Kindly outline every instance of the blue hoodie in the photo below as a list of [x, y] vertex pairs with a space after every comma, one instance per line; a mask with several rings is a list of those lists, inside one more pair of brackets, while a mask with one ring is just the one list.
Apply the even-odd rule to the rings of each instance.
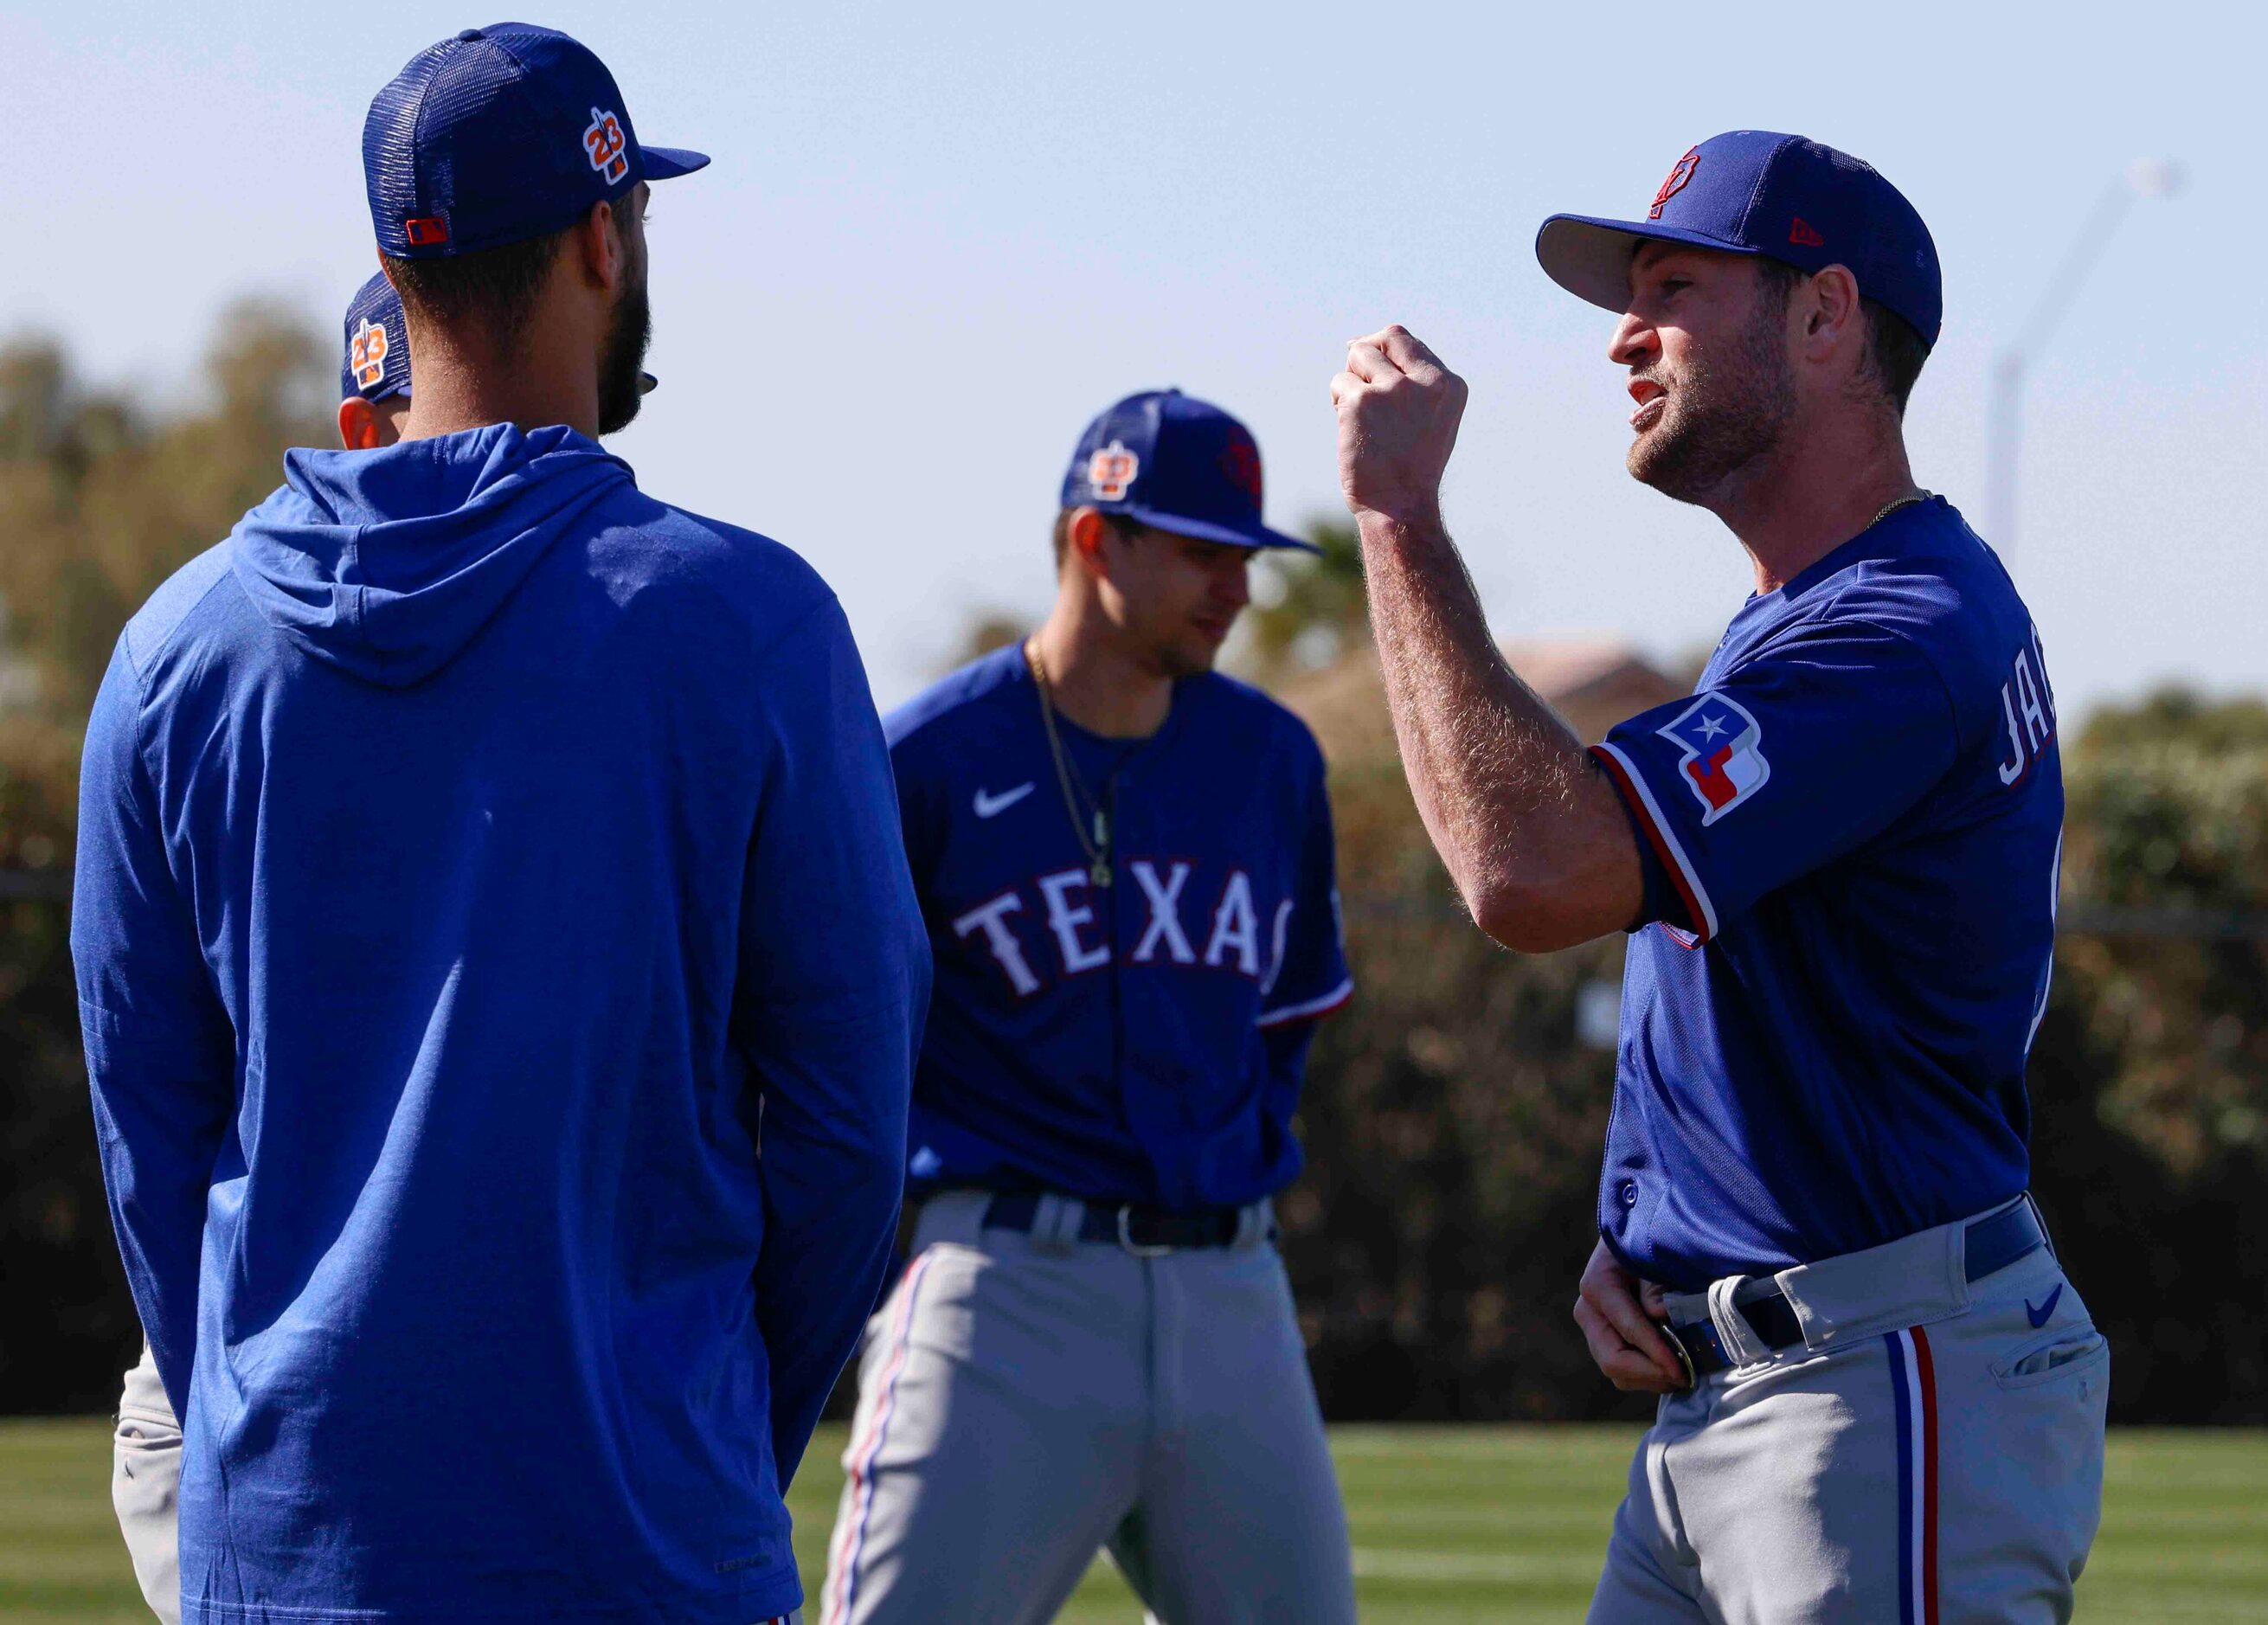
[[291, 452], [286, 485], [158, 591], [122, 636], [89, 724], [73, 936], [87, 1057], [114, 1218], [144, 1326], [186, 1434], [180, 1548], [186, 1621], [681, 1621], [744, 1625], [800, 1601], [782, 1494], [881, 1281], [900, 1192], [909, 1077], [931, 974], [881, 732], [845, 619], [823, 581], [779, 544], [645, 498], [625, 465], [571, 430], [492, 427], [371, 452]]

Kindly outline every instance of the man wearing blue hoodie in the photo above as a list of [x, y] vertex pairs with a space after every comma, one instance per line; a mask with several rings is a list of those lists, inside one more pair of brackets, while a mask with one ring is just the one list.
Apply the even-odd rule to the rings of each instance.
[[419, 379], [397, 446], [288, 456], [286, 485], [158, 591], [125, 629], [89, 724], [73, 935], [90, 1075], [115, 1227], [159, 1376], [186, 1432], [180, 1512], [183, 1618], [195, 1625], [263, 1621], [751, 1621], [800, 1602], [782, 1494], [881, 1278], [899, 1193], [909, 1071], [930, 974], [880, 732], [846, 622], [825, 584], [777, 543], [652, 501], [593, 438], [634, 414], [644, 331], [644, 188], [706, 160], [639, 143], [607, 70], [564, 35], [504, 24], [421, 52], [372, 104], [364, 148], [378, 246], [405, 304]]

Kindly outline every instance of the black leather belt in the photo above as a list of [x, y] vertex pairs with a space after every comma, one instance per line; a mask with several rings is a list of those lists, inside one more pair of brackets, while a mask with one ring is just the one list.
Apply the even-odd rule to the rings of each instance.
[[[2048, 1246], [2047, 1238], [2029, 1196], [2010, 1207], [1969, 1224], [1963, 1238], [1965, 1278], [1972, 1283]], [[1776, 1288], [1734, 1306], [1764, 1348], [1774, 1352], [1802, 1343], [1805, 1338], [1795, 1309], [1783, 1291]], [[1713, 1322], [1705, 1320], [1690, 1323], [1663, 1323], [1674, 1350], [1682, 1353], [1692, 1381], [1732, 1365]]]
[[[1234, 1207], [1175, 1210], [1142, 1205], [1084, 1202], [1078, 1238], [1081, 1242], [1112, 1242], [1138, 1255], [1156, 1255], [1181, 1249], [1229, 1246], [1239, 1235], [1242, 1210]], [[983, 1214], [982, 1227], [1028, 1232], [1034, 1228], [1043, 1197], [1035, 1193], [1012, 1193], [993, 1195]]]

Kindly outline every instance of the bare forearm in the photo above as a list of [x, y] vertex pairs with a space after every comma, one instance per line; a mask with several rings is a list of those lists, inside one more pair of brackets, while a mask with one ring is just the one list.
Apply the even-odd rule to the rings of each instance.
[[1465, 385], [1398, 325], [1350, 344], [1347, 368], [1333, 379], [1342, 487], [1362, 533], [1371, 612], [1395, 725], [1414, 796], [1431, 835], [1479, 925], [1506, 945], [1533, 952], [1566, 946], [1633, 923], [1643, 908], [1644, 879], [1635, 838], [1615, 793], [1563, 722], [1513, 674], [1491, 641], [1476, 595], [1440, 518], [1439, 488], [1465, 402]]
[[[1529, 933], [1550, 925], [1584, 886], [1600, 840], [1628, 835], [1618, 809], [1568, 725], [1513, 673], [1496, 646], [1463, 562], [1438, 519], [1405, 524], [1369, 513], [1360, 518], [1372, 620], [1400, 750], [1420, 814], [1459, 891], [1481, 923], [1513, 945], [1536, 945]], [[1556, 940], [1568, 927], [1543, 930]]]

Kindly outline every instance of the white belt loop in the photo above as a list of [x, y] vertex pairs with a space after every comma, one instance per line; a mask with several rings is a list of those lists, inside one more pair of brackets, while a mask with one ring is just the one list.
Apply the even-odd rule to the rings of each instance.
[[1034, 1250], [1052, 1254], [1067, 1254], [1072, 1252], [1079, 1238], [1084, 1214], [1084, 1203], [1077, 1199], [1048, 1194], [1038, 1197], [1029, 1242]]
[[1967, 1223], [1958, 1223], [1944, 1227], [1948, 1232], [1945, 1260], [1947, 1297], [1957, 1312], [1965, 1312], [1972, 1303], [1971, 1285], [1966, 1271]]
[[1270, 1239], [1274, 1227], [1272, 1200], [1263, 1197], [1241, 1208], [1239, 1213], [1237, 1229], [1230, 1246], [1233, 1250], [1240, 1250], [1265, 1244]]
[[1728, 1276], [1712, 1282], [1706, 1291], [1710, 1319], [1729, 1364], [1734, 1366], [1748, 1365], [1771, 1357], [1772, 1351], [1765, 1346], [1737, 1307], [1735, 1296], [1751, 1277]]

